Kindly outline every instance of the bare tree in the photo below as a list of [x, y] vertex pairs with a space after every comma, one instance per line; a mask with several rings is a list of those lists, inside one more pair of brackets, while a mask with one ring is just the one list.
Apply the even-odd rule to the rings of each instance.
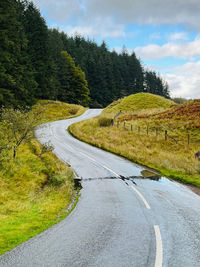
[[2, 118], [3, 122], [7, 124], [7, 129], [8, 129], [7, 133], [9, 137], [9, 141], [13, 149], [13, 158], [17, 157], [16, 156], [17, 151], [19, 147], [23, 141], [31, 139], [33, 136], [33, 131], [36, 126], [39, 122], [40, 118], [40, 114], [43, 112], [41, 110], [37, 112], [28, 111], [24, 109], [2, 108]]

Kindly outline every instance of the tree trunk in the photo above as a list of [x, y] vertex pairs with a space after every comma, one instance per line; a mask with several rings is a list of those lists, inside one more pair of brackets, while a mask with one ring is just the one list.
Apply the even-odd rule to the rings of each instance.
[[15, 159], [16, 155], [17, 147], [14, 147], [13, 152], [13, 159]]

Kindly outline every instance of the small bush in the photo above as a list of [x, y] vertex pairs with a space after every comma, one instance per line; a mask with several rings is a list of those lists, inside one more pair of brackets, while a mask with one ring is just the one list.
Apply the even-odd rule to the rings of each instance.
[[77, 114], [77, 113], [79, 109], [79, 107], [77, 106], [70, 106], [69, 111], [70, 114], [73, 115]]
[[112, 121], [114, 121], [110, 118], [104, 117], [100, 117], [98, 120], [99, 126], [102, 127], [107, 127], [111, 125], [112, 125]]
[[48, 179], [48, 180], [47, 184], [50, 185], [55, 186], [59, 186], [63, 185], [66, 181], [66, 176], [62, 175], [55, 175], [51, 177]]

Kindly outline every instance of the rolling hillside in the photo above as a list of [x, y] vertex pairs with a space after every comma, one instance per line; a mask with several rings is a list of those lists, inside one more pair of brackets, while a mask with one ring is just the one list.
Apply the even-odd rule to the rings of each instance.
[[[195, 152], [200, 150], [200, 100], [189, 101], [181, 105], [175, 105], [172, 101], [156, 96], [149, 94], [139, 93], [114, 102], [105, 109], [100, 117], [79, 123], [71, 126], [70, 130], [74, 136], [84, 141], [127, 158], [137, 163], [153, 168], [158, 171], [163, 175], [183, 182], [192, 184], [200, 187], [200, 162], [194, 156]], [[121, 109], [122, 113], [114, 119], [114, 126], [111, 122], [114, 117]]]
[[136, 110], [149, 109], [154, 109], [169, 108], [174, 105], [176, 105], [174, 102], [161, 96], [156, 95], [148, 93], [138, 93], [123, 98], [113, 102], [109, 106], [104, 109], [104, 114], [109, 113], [116, 113], [120, 111], [125, 112], [132, 112]]

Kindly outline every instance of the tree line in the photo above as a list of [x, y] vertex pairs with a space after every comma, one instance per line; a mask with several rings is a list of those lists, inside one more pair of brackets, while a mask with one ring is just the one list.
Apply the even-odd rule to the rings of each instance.
[[169, 97], [169, 91], [167, 83], [155, 72], [145, 70], [134, 52], [130, 55], [124, 47], [119, 55], [114, 51], [110, 52], [104, 42], [99, 46], [93, 41], [78, 35], [71, 37], [65, 33], [55, 29], [48, 29], [45, 21], [40, 12], [32, 2], [25, 0], [1, 0], [0, 5], [1, 16], [0, 17], [1, 30], [0, 39], [1, 45], [0, 52], [1, 56], [0, 63], [0, 106], [30, 106], [34, 104], [37, 99], [51, 99], [93, 107], [104, 107], [113, 101], [124, 96], [140, 92], [147, 92], [160, 95], [165, 97]]

